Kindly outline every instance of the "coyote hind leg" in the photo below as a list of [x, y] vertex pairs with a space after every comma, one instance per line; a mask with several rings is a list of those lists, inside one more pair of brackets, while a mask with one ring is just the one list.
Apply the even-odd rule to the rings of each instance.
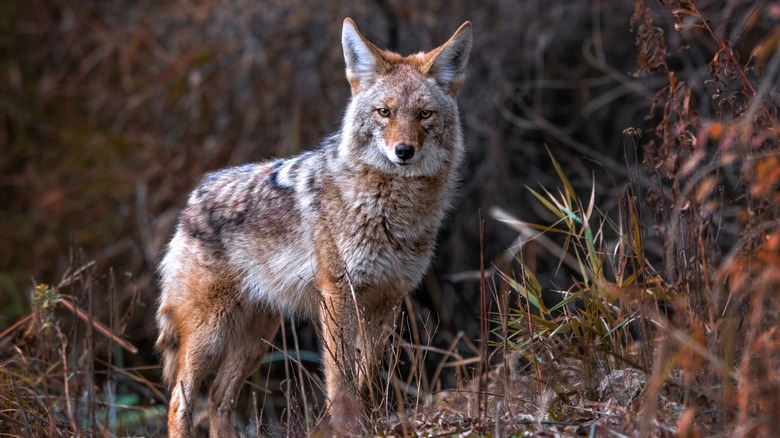
[[230, 335], [221, 365], [210, 391], [209, 402], [210, 436], [215, 437], [235, 437], [239, 436], [233, 428], [233, 419], [240, 388], [249, 376], [258, 369], [264, 355], [280, 326], [281, 322], [280, 315], [264, 310], [259, 310], [255, 312], [245, 312], [240, 315], [235, 315], [235, 325], [234, 330]]
[[181, 437], [185, 438], [193, 436], [192, 416], [194, 404], [200, 385], [213, 366], [213, 358], [207, 357], [202, 354], [203, 349], [193, 345], [193, 343], [183, 343], [177, 353], [176, 359], [179, 363], [177, 374], [173, 383], [168, 415], [168, 432], [170, 437]]
[[171, 398], [168, 411], [168, 432], [171, 437], [193, 437], [193, 409], [202, 383], [208, 374], [219, 366], [229, 346], [227, 340], [234, 339], [236, 316], [241, 308], [236, 295], [237, 290], [233, 282], [217, 275], [212, 271], [193, 264], [170, 275], [163, 279], [163, 295], [158, 315], [161, 331], [158, 344], [162, 349], [164, 364], [165, 379], [171, 390]]

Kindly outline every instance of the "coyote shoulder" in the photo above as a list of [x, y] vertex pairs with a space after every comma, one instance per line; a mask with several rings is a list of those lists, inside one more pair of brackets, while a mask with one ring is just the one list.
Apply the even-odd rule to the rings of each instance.
[[437, 232], [453, 197], [457, 168], [465, 154], [456, 100], [472, 44], [471, 25], [466, 21], [445, 44], [431, 51], [405, 56], [379, 49], [364, 37], [350, 18], [344, 20], [342, 39], [347, 76], [352, 92], [340, 130], [314, 150], [291, 158], [225, 169], [207, 175], [190, 196], [160, 266], [162, 292], [157, 317], [160, 334], [155, 347], [162, 353], [164, 379], [171, 391], [168, 425], [171, 437], [192, 435], [192, 409], [201, 383], [209, 372], [217, 371], [208, 399], [211, 436], [233, 435], [233, 414], [241, 385], [256, 369], [285, 316], [298, 315], [312, 318], [320, 327], [327, 394], [333, 424], [353, 427], [364, 403], [366, 389], [381, 359], [386, 339], [403, 297], [419, 284], [430, 262]]

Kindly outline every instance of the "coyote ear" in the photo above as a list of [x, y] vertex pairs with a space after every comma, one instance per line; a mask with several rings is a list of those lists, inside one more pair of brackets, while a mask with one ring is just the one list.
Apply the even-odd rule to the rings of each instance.
[[351, 85], [353, 92], [354, 93], [361, 89], [366, 89], [371, 85], [382, 68], [384, 63], [379, 53], [379, 49], [369, 41], [366, 38], [358, 29], [352, 18], [346, 18], [343, 24], [342, 39], [342, 43], [346, 65], [346, 76]]
[[447, 42], [438, 48], [429, 53], [434, 57], [428, 63], [428, 67], [427, 72], [430, 77], [433, 77], [442, 88], [453, 95], [457, 94], [464, 80], [464, 73], [471, 49], [473, 40], [472, 36], [471, 23], [467, 21], [460, 26], [459, 28]]

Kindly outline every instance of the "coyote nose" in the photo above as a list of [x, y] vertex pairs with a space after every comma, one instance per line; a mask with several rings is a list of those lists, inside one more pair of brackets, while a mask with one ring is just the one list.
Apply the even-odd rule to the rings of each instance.
[[395, 147], [395, 152], [396, 156], [402, 160], [409, 160], [414, 156], [415, 152], [415, 148], [407, 144], [400, 144]]

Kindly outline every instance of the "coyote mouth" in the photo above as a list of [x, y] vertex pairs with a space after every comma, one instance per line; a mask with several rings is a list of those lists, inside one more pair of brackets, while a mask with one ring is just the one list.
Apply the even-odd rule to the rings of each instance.
[[413, 159], [418, 157], [416, 157], [409, 159], [403, 160], [393, 156], [389, 156], [387, 157], [388, 161], [389, 161], [395, 165], [400, 166], [402, 167], [411, 165], [418, 161], [419, 160]]
[[407, 166], [413, 164], [413, 160], [403, 160], [403, 161], [387, 157], [388, 161], [397, 166], [401, 166], [402, 167]]

